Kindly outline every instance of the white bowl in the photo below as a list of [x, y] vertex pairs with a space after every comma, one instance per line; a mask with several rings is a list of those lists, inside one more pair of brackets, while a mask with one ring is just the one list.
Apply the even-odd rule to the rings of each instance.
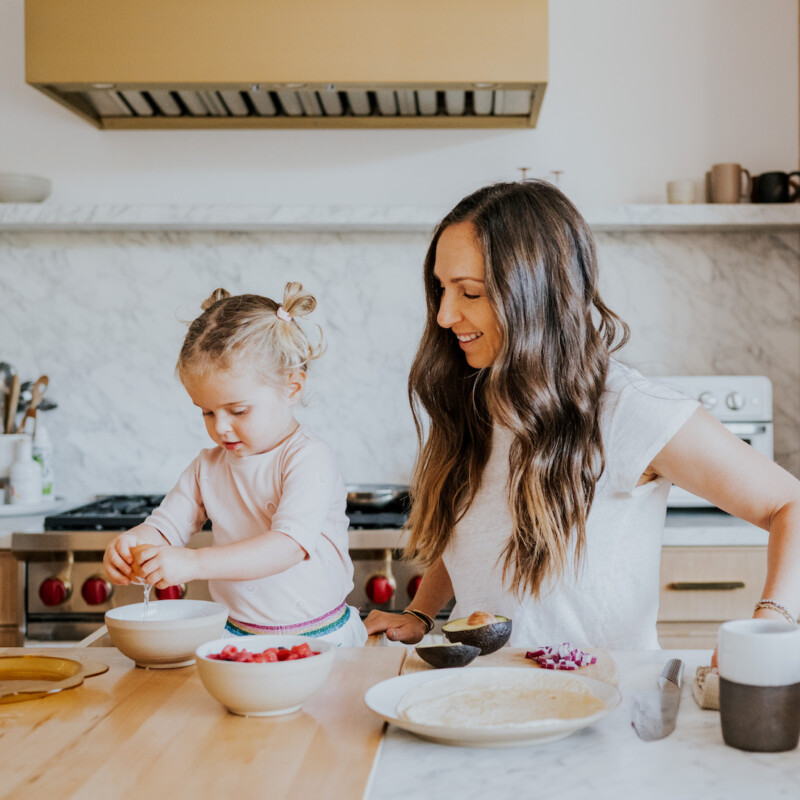
[[143, 603], [126, 605], [109, 610], [105, 615], [105, 622], [113, 645], [140, 667], [157, 668], [172, 668], [194, 664], [194, 652], [201, 643], [222, 635], [227, 619], [227, 607], [207, 600], [183, 600], [150, 601], [146, 617]]
[[6, 173], [0, 173], [0, 202], [14, 203], [33, 202], [40, 202], [46, 199], [51, 194], [51, 180], [37, 176]]
[[[307, 699], [323, 685], [329, 674], [334, 660], [336, 647], [329, 642], [308, 637], [285, 635], [254, 635], [243, 637], [221, 639], [204, 643], [196, 649], [196, 662], [201, 681], [209, 693], [232, 713], [245, 716], [272, 716], [291, 713], [298, 710]], [[307, 642], [318, 655], [290, 661], [256, 663], [225, 661], [208, 658], [210, 654], [220, 653], [227, 644], [256, 653], [271, 647], [290, 647]]]

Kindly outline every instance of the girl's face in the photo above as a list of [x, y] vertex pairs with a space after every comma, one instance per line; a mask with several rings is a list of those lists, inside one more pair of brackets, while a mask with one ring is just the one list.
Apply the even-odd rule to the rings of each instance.
[[441, 291], [437, 321], [440, 326], [451, 330], [456, 337], [469, 365], [475, 368], [483, 368], [492, 364], [501, 346], [502, 336], [497, 316], [488, 299], [484, 280], [485, 268], [483, 256], [473, 224], [464, 222], [450, 225], [442, 233], [437, 243], [434, 270], [434, 276], [440, 283]]
[[184, 385], [194, 404], [201, 409], [208, 433], [213, 441], [238, 457], [244, 457], [270, 451], [298, 427], [293, 414], [293, 407], [301, 395], [305, 379], [305, 373], [298, 371], [286, 377], [278, 388], [268, 384], [252, 370], [238, 365], [229, 369], [215, 370], [185, 379]]

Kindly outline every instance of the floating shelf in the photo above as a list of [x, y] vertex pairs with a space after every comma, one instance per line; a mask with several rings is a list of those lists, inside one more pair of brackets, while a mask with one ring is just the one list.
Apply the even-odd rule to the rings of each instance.
[[[110, 204], [92, 205], [30, 204], [0, 204], [0, 232], [49, 231], [89, 232], [118, 231], [307, 232], [347, 233], [356, 232], [390, 233], [394, 232], [429, 233], [449, 208], [436, 206], [254, 205], [135, 205]], [[594, 232], [785, 232], [800, 231], [800, 203], [780, 205], [626, 205], [582, 210]]]

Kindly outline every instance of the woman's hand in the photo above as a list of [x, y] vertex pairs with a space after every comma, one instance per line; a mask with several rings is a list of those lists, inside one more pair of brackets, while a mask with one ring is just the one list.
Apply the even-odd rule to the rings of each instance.
[[373, 610], [369, 614], [365, 620], [365, 626], [369, 635], [385, 632], [387, 638], [392, 641], [396, 641], [408, 644], [417, 644], [427, 632], [427, 626], [418, 618], [410, 614], [399, 614]]
[[164, 589], [170, 586], [186, 583], [199, 577], [197, 571], [197, 551], [188, 548], [168, 545], [152, 545], [138, 552], [142, 576], [146, 582], [153, 585], [158, 589]]

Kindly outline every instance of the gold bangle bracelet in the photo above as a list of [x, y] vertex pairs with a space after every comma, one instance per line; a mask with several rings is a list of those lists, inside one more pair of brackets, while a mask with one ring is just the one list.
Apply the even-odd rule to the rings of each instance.
[[421, 611], [414, 609], [406, 609], [401, 613], [411, 615], [423, 622], [426, 627], [426, 634], [432, 630], [434, 626], [434, 622], [433, 618]]
[[761, 609], [768, 609], [780, 613], [790, 624], [797, 624], [797, 620], [786, 607], [776, 601], [768, 599], [758, 601], [755, 605], [754, 611]]

